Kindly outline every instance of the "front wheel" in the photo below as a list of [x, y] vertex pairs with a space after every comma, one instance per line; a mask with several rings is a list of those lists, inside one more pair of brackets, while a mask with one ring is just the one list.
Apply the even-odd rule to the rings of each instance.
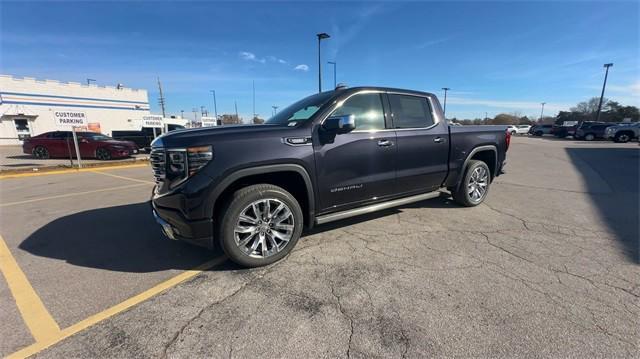
[[485, 162], [476, 160], [471, 160], [467, 166], [462, 182], [456, 191], [452, 192], [453, 199], [459, 204], [468, 207], [476, 206], [483, 202], [488, 193], [491, 180], [491, 177], [489, 169]]
[[110, 151], [104, 148], [98, 148], [96, 151], [96, 158], [100, 160], [109, 160], [111, 159], [111, 155]]
[[33, 150], [33, 155], [38, 159], [47, 159], [51, 157], [47, 148], [43, 146], [36, 146]]
[[584, 136], [584, 140], [589, 141], [593, 141], [595, 139], [595, 135], [593, 134], [587, 134]]
[[614, 140], [615, 142], [624, 143], [628, 142], [631, 138], [632, 137], [625, 133], [619, 133], [615, 135]]
[[280, 187], [268, 184], [250, 185], [235, 192], [227, 204], [226, 208], [222, 210], [218, 235], [221, 246], [225, 253], [233, 262], [246, 267], [257, 267], [271, 264], [285, 257], [295, 246], [302, 232], [303, 226], [303, 216], [301, 207], [295, 198], [288, 192]]

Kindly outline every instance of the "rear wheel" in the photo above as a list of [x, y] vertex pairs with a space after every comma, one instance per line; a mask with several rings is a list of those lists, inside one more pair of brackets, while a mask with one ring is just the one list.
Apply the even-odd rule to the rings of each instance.
[[628, 134], [624, 132], [616, 134], [614, 138], [615, 142], [625, 143], [631, 140], [631, 136]]
[[584, 140], [589, 141], [593, 141], [595, 139], [595, 135], [590, 133], [584, 136]]
[[454, 200], [461, 205], [468, 207], [476, 206], [483, 202], [487, 195], [489, 190], [491, 179], [491, 175], [488, 167], [485, 162], [476, 160], [470, 160], [466, 170], [462, 182], [456, 191], [452, 193]]
[[98, 148], [96, 151], [96, 158], [100, 160], [109, 160], [111, 159], [111, 155], [110, 151], [104, 148]]
[[33, 150], [33, 152], [32, 152], [34, 156], [35, 157], [39, 159], [47, 159], [51, 157], [47, 148], [43, 146], [36, 146]]
[[218, 234], [220, 244], [227, 256], [234, 262], [246, 267], [256, 267], [271, 264], [285, 257], [295, 246], [302, 232], [303, 226], [303, 216], [301, 208], [296, 199], [288, 192], [280, 187], [268, 184], [258, 184], [241, 189], [235, 192], [221, 213], [220, 224]]
[[543, 134], [543, 132], [542, 131], [538, 131], [533, 134], [536, 136], [542, 136]]

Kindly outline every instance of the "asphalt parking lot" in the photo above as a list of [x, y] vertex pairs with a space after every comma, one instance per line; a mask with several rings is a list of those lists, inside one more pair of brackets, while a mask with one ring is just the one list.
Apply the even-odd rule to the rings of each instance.
[[87, 171], [76, 173], [0, 179], [0, 234], [8, 252], [1, 250], [4, 279], [0, 281], [0, 356], [36, 354], [43, 357], [369, 357], [414, 357], [437, 356], [492, 357], [537, 356], [572, 357], [637, 357], [640, 338], [639, 194], [640, 150], [637, 143], [622, 144], [520, 137], [512, 139], [506, 174], [495, 181], [484, 205], [463, 209], [444, 197], [323, 226], [304, 236], [290, 256], [267, 268], [244, 270], [227, 263], [221, 253], [163, 239], [150, 214], [148, 200], [152, 185], [148, 166]]

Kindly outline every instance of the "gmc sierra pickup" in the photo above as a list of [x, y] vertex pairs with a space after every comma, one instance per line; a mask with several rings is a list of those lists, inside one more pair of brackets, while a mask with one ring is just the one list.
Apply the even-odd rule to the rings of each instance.
[[254, 267], [272, 263], [286, 256], [296, 244], [304, 228], [439, 196], [443, 187], [450, 191], [454, 200], [463, 206], [476, 206], [486, 198], [492, 180], [502, 173], [511, 136], [504, 126], [448, 126], [435, 95], [423, 92], [377, 87], [355, 87], [323, 92], [304, 98], [281, 111], [262, 125], [227, 126], [176, 131], [160, 136], [152, 143], [151, 164], [157, 182], [152, 196], [153, 213], [168, 238], [183, 240], [211, 248], [219, 244], [230, 259], [243, 266]]

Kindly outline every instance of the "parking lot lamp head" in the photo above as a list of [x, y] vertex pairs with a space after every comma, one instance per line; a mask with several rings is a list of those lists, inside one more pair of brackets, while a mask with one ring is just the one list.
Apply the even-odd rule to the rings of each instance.
[[321, 63], [321, 48], [320, 43], [321, 45], [321, 40], [326, 39], [330, 37], [331, 36], [326, 33], [319, 33], [316, 35], [318, 39], [318, 83], [319, 93], [322, 92]]

